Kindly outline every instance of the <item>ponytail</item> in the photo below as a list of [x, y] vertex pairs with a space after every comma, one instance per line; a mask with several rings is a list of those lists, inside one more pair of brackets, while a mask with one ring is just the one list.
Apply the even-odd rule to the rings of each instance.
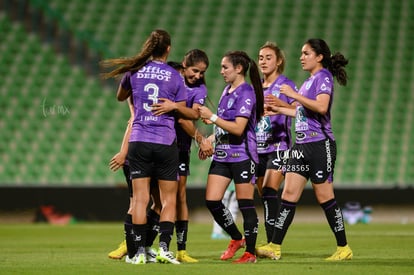
[[158, 29], [152, 32], [145, 42], [140, 52], [136, 56], [128, 58], [117, 58], [104, 60], [100, 62], [101, 67], [105, 68], [116, 67], [116, 68], [109, 72], [100, 75], [105, 79], [116, 77], [126, 72], [131, 71], [137, 71], [143, 67], [150, 57], [156, 58], [161, 57], [166, 53], [168, 48], [171, 44], [171, 39], [169, 33], [164, 30]]
[[242, 73], [245, 77], [247, 71], [249, 70], [249, 76], [253, 87], [255, 92], [256, 100], [256, 118], [257, 122], [259, 121], [264, 112], [264, 100], [263, 89], [259, 71], [255, 61], [250, 58], [244, 51], [233, 51], [228, 53], [224, 56], [229, 59], [233, 66], [242, 65]]
[[314, 50], [317, 55], [322, 54], [323, 58], [321, 63], [324, 68], [328, 69], [337, 80], [339, 84], [345, 86], [347, 83], [347, 74], [344, 67], [348, 64], [348, 60], [339, 52], [335, 53], [332, 57], [329, 47], [325, 41], [321, 39], [309, 39], [306, 43]]
[[250, 66], [249, 75], [251, 82], [252, 85], [254, 89], [256, 97], [256, 121], [258, 122], [261, 118], [263, 116], [264, 110], [264, 99], [263, 88], [258, 68], [254, 60], [250, 59]]

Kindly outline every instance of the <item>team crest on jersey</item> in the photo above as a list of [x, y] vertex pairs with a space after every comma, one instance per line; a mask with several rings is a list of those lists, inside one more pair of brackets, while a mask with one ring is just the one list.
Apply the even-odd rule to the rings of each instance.
[[231, 100], [230, 98], [227, 104], [227, 108], [231, 108], [234, 103], [234, 99], [231, 98]]
[[306, 86], [305, 86], [308, 91], [309, 89], [312, 85], [313, 83], [313, 79], [310, 79], [306, 84]]
[[276, 88], [275, 86], [271, 92], [271, 94], [279, 98], [280, 94], [280, 87], [279, 84]]

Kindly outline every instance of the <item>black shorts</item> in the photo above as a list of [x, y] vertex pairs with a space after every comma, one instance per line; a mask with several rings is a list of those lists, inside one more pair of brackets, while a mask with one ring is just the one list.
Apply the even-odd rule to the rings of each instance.
[[302, 144], [295, 144], [290, 151], [288, 163], [285, 167], [286, 173], [290, 172], [299, 174], [303, 176], [307, 179], [310, 179], [312, 183], [322, 183], [326, 181], [333, 182], [334, 167], [336, 159], [336, 142], [329, 139], [320, 141]]
[[130, 142], [128, 152], [128, 160], [130, 167], [131, 179], [138, 178], [151, 177], [155, 174], [159, 180], [163, 180], [176, 181], [178, 178], [178, 149], [175, 142], [171, 145], [167, 145], [144, 142]]
[[179, 165], [178, 172], [180, 176], [186, 176], [190, 175], [189, 162], [190, 164], [190, 152], [188, 151], [180, 151], [179, 154]]
[[259, 164], [257, 170], [256, 176], [259, 177], [264, 177], [265, 173], [267, 169], [281, 170], [282, 171], [284, 170], [284, 166], [286, 166], [288, 159], [288, 155], [289, 151], [275, 151], [275, 152], [264, 154], [259, 154]]
[[253, 161], [251, 159], [239, 162], [222, 162], [212, 161], [209, 171], [209, 174], [214, 174], [223, 176], [234, 180], [234, 183], [250, 183], [255, 174], [257, 164]]
[[[132, 181], [131, 177], [129, 164], [126, 164], [126, 162], [123, 166], [123, 171], [128, 188], [129, 195], [132, 199], [133, 196]], [[158, 180], [154, 173], [153, 177], [152, 175], [151, 177], [150, 184], [150, 188], [158, 188]]]

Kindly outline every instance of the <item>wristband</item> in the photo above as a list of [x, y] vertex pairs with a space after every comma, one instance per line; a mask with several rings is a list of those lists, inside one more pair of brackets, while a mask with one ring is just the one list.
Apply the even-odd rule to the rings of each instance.
[[210, 118], [208, 119], [214, 123], [217, 121], [218, 117], [216, 114], [212, 114]]

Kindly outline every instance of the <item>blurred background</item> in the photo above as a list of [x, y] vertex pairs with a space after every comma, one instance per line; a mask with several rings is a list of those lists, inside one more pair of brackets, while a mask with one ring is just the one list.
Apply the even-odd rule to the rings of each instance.
[[[414, 53], [414, 0], [372, 0], [206, 0], [202, 1], [184, 0], [70, 0], [0, 0], [0, 211], [29, 208], [47, 204], [57, 205], [66, 211], [78, 212], [87, 218], [113, 218], [126, 208], [128, 196], [122, 172], [111, 172], [108, 167], [109, 160], [119, 150], [129, 114], [127, 103], [118, 103], [115, 97], [117, 81], [103, 81], [100, 77], [99, 61], [106, 58], [133, 56], [139, 52], [143, 43], [154, 28], [166, 29], [172, 35], [172, 49], [169, 60], [180, 61], [189, 49], [201, 48], [209, 55], [210, 63], [206, 76], [210, 105], [214, 109], [225, 84], [219, 72], [221, 58], [228, 50], [243, 50], [257, 60], [259, 48], [267, 41], [275, 41], [285, 52], [287, 63], [284, 74], [300, 86], [308, 74], [301, 69], [299, 59], [302, 45], [309, 38], [324, 38], [333, 52], [339, 51], [349, 59], [347, 69], [349, 81], [346, 87], [337, 85], [333, 110], [333, 128], [337, 139], [338, 151], [335, 173], [335, 183], [338, 195], [345, 200], [357, 200], [363, 203], [412, 203], [414, 182]], [[195, 146], [191, 161], [191, 174], [188, 180], [190, 206], [203, 203], [203, 193], [209, 162], [199, 162]], [[303, 202], [315, 203], [313, 196], [305, 194]], [[209, 127], [198, 124], [207, 135], [212, 131]]]

